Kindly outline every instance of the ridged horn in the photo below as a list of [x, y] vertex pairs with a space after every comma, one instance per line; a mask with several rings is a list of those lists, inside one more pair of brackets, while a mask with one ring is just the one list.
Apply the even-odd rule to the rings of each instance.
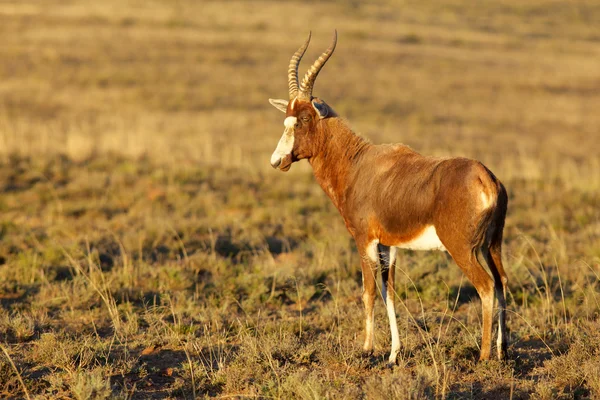
[[308, 38], [302, 46], [295, 52], [290, 61], [288, 72], [288, 78], [289, 92], [290, 100], [294, 99], [298, 94], [299, 87], [298, 86], [298, 67], [299, 63], [303, 56], [309, 44], [311, 37], [311, 32], [309, 32]]
[[310, 68], [304, 77], [300, 86], [300, 92], [299, 97], [305, 99], [309, 100], [312, 98], [312, 94], [313, 86], [317, 76], [322, 68], [334, 52], [336, 46], [337, 40], [337, 30], [334, 30], [333, 41], [331, 45], [314, 63]]

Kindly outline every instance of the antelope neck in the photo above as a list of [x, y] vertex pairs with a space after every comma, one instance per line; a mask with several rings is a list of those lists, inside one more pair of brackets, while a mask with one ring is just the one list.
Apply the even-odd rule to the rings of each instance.
[[339, 211], [341, 212], [346, 201], [345, 194], [355, 172], [359, 161], [363, 153], [371, 144], [356, 134], [339, 118], [329, 118], [321, 121], [322, 126], [315, 138], [315, 148], [313, 154], [309, 159], [315, 177], [317, 181]]

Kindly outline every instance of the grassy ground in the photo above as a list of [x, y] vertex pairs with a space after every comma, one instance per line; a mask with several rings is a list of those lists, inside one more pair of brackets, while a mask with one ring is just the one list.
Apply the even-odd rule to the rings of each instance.
[[[372, 2], [180, 1], [0, 1], [0, 398], [186, 398], [213, 396], [228, 398], [600, 398], [600, 75], [600, 6], [595, 2], [529, 1], [470, 2], [454, 0], [431, 2], [381, 0]], [[402, 344], [399, 367], [385, 368], [390, 336], [382, 303], [377, 304], [375, 354], [362, 355], [363, 323], [358, 255], [338, 214], [313, 179], [307, 162], [298, 163], [285, 175], [271, 169], [268, 161], [282, 131], [282, 115], [267, 103], [268, 97], [286, 97], [288, 59], [312, 28], [314, 41], [306, 57], [311, 60], [328, 46], [333, 27], [339, 31], [338, 49], [318, 80], [314, 92], [350, 120], [356, 131], [375, 142], [403, 142], [425, 154], [466, 156], [480, 159], [504, 181], [510, 196], [504, 251], [509, 287], [510, 361], [477, 363], [481, 307], [475, 291], [449, 257], [441, 253], [403, 251], [398, 258], [398, 315]]]

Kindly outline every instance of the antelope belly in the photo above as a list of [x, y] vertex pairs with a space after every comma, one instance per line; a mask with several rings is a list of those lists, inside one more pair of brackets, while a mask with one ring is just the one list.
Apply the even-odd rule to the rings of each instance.
[[422, 250], [437, 250], [446, 251], [446, 249], [442, 243], [437, 235], [435, 227], [431, 225], [425, 228], [418, 236], [409, 241], [395, 244], [393, 246], [401, 249]]

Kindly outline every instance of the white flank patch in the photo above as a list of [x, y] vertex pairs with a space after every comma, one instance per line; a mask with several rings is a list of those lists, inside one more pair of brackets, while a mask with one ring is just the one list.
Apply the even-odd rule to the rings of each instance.
[[402, 249], [421, 250], [437, 250], [446, 251], [446, 249], [442, 243], [437, 235], [435, 227], [433, 225], [429, 225], [420, 235], [410, 241], [402, 243], [396, 244], [393, 246]]
[[278, 162], [292, 152], [294, 143], [294, 135], [293, 128], [297, 121], [297, 117], [287, 117], [284, 121], [284, 125], [286, 128], [271, 158], [271, 164], [274, 165], [278, 164]]

